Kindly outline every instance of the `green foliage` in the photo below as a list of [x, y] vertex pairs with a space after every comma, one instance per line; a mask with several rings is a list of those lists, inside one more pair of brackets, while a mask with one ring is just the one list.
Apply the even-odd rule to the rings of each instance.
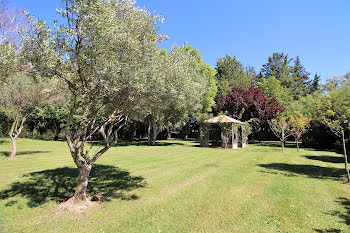
[[144, 100], [144, 112], [147, 117], [148, 123], [152, 129], [155, 140], [158, 133], [166, 127], [174, 127], [180, 121], [184, 121], [190, 115], [194, 115], [198, 113], [207, 113], [211, 108], [214, 103], [214, 98], [216, 94], [216, 86], [214, 78], [215, 72], [210, 66], [204, 63], [198, 50], [186, 45], [179, 47], [173, 47], [169, 54], [165, 50], [161, 50], [154, 66], [155, 72], [152, 73], [152, 82], [147, 92], [148, 94]]
[[331, 92], [337, 89], [341, 89], [343, 85], [349, 84], [350, 82], [350, 73], [347, 74], [342, 76], [335, 76], [331, 78], [327, 79], [326, 84], [325, 82], [322, 86], [322, 89], [326, 92]]
[[246, 143], [248, 142], [248, 138], [249, 136], [253, 131], [253, 129], [251, 125], [250, 126], [251, 122], [252, 121], [246, 121], [248, 122], [243, 122], [245, 123], [243, 127], [242, 125], [242, 143]]
[[291, 134], [292, 129], [292, 125], [290, 121], [290, 117], [284, 112], [282, 113], [281, 113], [274, 119], [273, 119], [270, 121], [269, 122], [271, 129], [275, 133], [277, 137], [279, 137], [282, 142], [284, 142]]
[[321, 120], [320, 116], [318, 113], [318, 107], [320, 106], [323, 96], [322, 92], [318, 91], [300, 98], [301, 99], [289, 102], [288, 107], [285, 109], [290, 113], [296, 111], [300, 112], [303, 115], [307, 117], [312, 120]]
[[217, 87], [215, 77], [216, 73], [215, 69], [214, 69], [210, 66], [209, 65], [202, 62], [202, 68], [203, 76], [206, 78], [207, 82], [206, 86], [206, 90], [202, 98], [202, 113], [211, 112], [211, 108], [215, 105], [215, 103], [214, 99], [217, 93]]
[[252, 67], [248, 67], [247, 73], [243, 65], [243, 64], [234, 57], [232, 58], [230, 55], [226, 54], [226, 56], [218, 59], [217, 64], [217, 73], [216, 77], [218, 86], [218, 94], [226, 94], [230, 92], [233, 87], [242, 88], [248, 89], [251, 85], [253, 80], [252, 80], [254, 72]]
[[272, 57], [269, 57], [267, 63], [263, 65], [263, 68], [261, 69], [262, 73], [262, 76], [267, 79], [267, 78], [274, 77], [281, 82], [281, 85], [286, 87], [289, 88], [291, 87], [291, 75], [290, 77], [293, 68], [290, 65], [290, 61], [291, 63], [292, 59], [289, 59], [288, 56], [283, 53], [273, 53]]
[[8, 118], [8, 117], [4, 112], [0, 111], [0, 136], [3, 137], [7, 136], [10, 126], [11, 122], [9, 121], [12, 120]]
[[315, 74], [314, 78], [311, 83], [310, 86], [310, 92], [311, 94], [320, 90], [321, 89], [320, 82], [320, 75], [316, 74]]
[[306, 133], [308, 130], [310, 126], [310, 118], [309, 118], [298, 111], [294, 111], [289, 117], [291, 126], [291, 131], [295, 138], [298, 140], [301, 138], [302, 134]]
[[267, 97], [272, 98], [274, 98], [281, 104], [285, 107], [286, 106], [292, 101], [291, 90], [281, 85], [281, 82], [275, 77], [273, 76], [266, 79], [264, 78], [259, 80], [259, 81], [256, 85], [263, 90]]
[[[29, 129], [31, 134], [30, 134], [32, 138], [42, 139], [47, 140], [56, 140], [60, 139], [60, 140], [64, 139], [64, 135], [63, 131], [66, 125], [67, 119], [68, 121], [70, 111], [68, 107], [56, 104], [52, 104], [38, 109], [37, 111], [33, 113], [31, 117], [28, 118], [27, 123]], [[79, 120], [79, 114], [74, 117], [74, 125], [78, 124]]]
[[[273, 56], [268, 58], [268, 63], [264, 64], [259, 77], [258, 82], [263, 79], [267, 79], [269, 81], [276, 82], [272, 79], [269, 79], [273, 77], [279, 81], [281, 86], [287, 89], [289, 93], [293, 99], [298, 99], [303, 96], [307, 95], [310, 91], [309, 88], [309, 74], [306, 70], [302, 65], [298, 56], [296, 58], [294, 61], [294, 65], [290, 64], [293, 59], [288, 58], [288, 55], [283, 53], [273, 53]], [[281, 98], [278, 90], [276, 98]]]
[[350, 84], [345, 84], [340, 87], [342, 88], [335, 89], [328, 94], [325, 95], [322, 102], [319, 106], [319, 113], [323, 120], [332, 130], [334, 132], [340, 137], [340, 130], [350, 130]]
[[1, 86], [4, 81], [5, 83], [6, 77], [7, 77], [15, 72], [18, 65], [18, 61], [15, 50], [15, 46], [12, 42], [7, 44], [0, 44], [0, 84]]
[[[310, 73], [306, 71], [306, 70], [302, 65], [299, 57], [297, 56], [295, 60], [294, 61], [294, 66], [292, 67], [290, 88], [293, 92], [293, 95], [294, 99], [297, 99], [308, 94], [309, 92], [308, 87], [309, 89], [309, 77]], [[314, 83], [315, 86], [318, 83]], [[316, 87], [313, 88], [317, 88], [317, 85]]]
[[13, 119], [17, 117], [28, 117], [36, 108], [41, 106], [48, 101], [48, 97], [50, 92], [50, 87], [46, 84], [48, 83], [41, 80], [36, 80], [24, 74], [17, 73], [8, 77], [0, 89], [0, 110], [4, 112], [8, 117]]

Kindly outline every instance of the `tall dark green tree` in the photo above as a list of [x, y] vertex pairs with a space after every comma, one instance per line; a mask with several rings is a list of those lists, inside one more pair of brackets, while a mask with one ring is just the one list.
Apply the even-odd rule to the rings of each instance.
[[234, 87], [240, 88], [244, 88], [246, 89], [250, 87], [253, 81], [249, 79], [247, 73], [243, 64], [234, 57], [232, 58], [230, 55], [226, 54], [226, 56], [218, 59], [217, 64], [217, 76], [216, 74], [218, 89], [218, 94], [225, 94], [229, 93], [232, 89]]
[[309, 77], [310, 73], [306, 71], [306, 70], [302, 65], [299, 57], [298, 55], [294, 61], [294, 65], [292, 69], [291, 76], [290, 87], [294, 96], [294, 99], [299, 99], [300, 96], [304, 96], [308, 93], [308, 89]]
[[282, 83], [280, 84], [287, 87], [287, 88], [291, 87], [291, 78], [292, 68], [289, 63], [293, 60], [289, 58], [288, 59], [288, 55], [283, 53], [273, 53], [273, 56], [268, 58], [268, 63], [264, 64], [262, 70], [261, 68], [261, 73], [264, 78], [267, 78], [274, 77]]
[[320, 90], [320, 75], [319, 75], [316, 73], [313, 80], [310, 84], [309, 89], [309, 93], [311, 94], [319, 90]]
[[248, 80], [250, 80], [251, 83], [255, 84], [257, 81], [257, 74], [255, 68], [256, 67], [251, 66], [247, 66], [245, 69], [245, 70]]
[[302, 96], [308, 95], [309, 89], [309, 75], [310, 75], [302, 65], [299, 57], [297, 56], [295, 60], [293, 65], [290, 63], [294, 60], [289, 58], [287, 54], [281, 53], [273, 53], [273, 56], [268, 58], [268, 63], [264, 64], [257, 78], [260, 83], [262, 79], [266, 79], [273, 78], [277, 79], [283, 87], [288, 89], [293, 98], [294, 99], [298, 99]]

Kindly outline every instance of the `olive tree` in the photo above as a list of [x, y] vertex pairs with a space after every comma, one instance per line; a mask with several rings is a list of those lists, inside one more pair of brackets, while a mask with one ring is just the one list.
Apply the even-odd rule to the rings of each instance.
[[15, 158], [17, 146], [16, 142], [21, 133], [27, 118], [35, 109], [43, 103], [44, 97], [48, 92], [48, 86], [38, 78], [34, 79], [26, 74], [28, 67], [26, 62], [23, 62], [23, 56], [22, 52], [23, 44], [20, 35], [21, 31], [27, 28], [27, 21], [24, 13], [21, 9], [10, 6], [6, 1], [0, 1], [0, 105], [0, 109], [7, 117], [13, 121], [12, 125], [9, 131], [9, 135], [12, 142], [12, 150], [8, 159], [12, 160]]
[[[148, 141], [149, 145], [155, 145], [155, 143], [158, 133], [170, 124], [175, 125], [178, 121], [183, 120], [188, 114], [195, 114], [204, 108], [208, 109], [209, 105], [214, 103], [213, 99], [216, 92], [210, 96], [212, 86], [210, 80], [214, 78], [215, 73], [210, 70], [207, 65], [202, 60], [199, 52], [190, 46], [186, 45], [179, 47], [173, 47], [169, 53], [163, 50], [160, 52], [159, 61], [156, 66], [156, 71], [154, 75], [152, 84], [149, 88], [149, 99], [145, 102], [148, 127]], [[211, 102], [207, 99], [211, 97]], [[216, 88], [214, 83], [215, 91]]]
[[11, 76], [7, 78], [0, 88], [0, 101], [1, 105], [0, 110], [4, 112], [13, 122], [9, 131], [9, 135], [11, 139], [12, 143], [12, 150], [10, 155], [8, 159], [11, 160], [15, 159], [17, 147], [16, 143], [18, 138], [22, 132], [25, 122], [29, 115], [34, 112], [36, 108], [41, 106], [48, 101], [50, 93], [50, 87], [47, 82], [43, 82], [38, 80], [35, 80], [31, 77], [22, 73], [16, 73]]
[[[62, 80], [67, 84], [71, 95], [70, 102], [70, 114], [65, 127], [65, 135], [72, 158], [79, 172], [76, 190], [74, 195], [70, 200], [75, 203], [87, 200], [86, 192], [90, 172], [97, 160], [110, 148], [117, 143], [118, 131], [139, 106], [146, 95], [147, 86], [151, 83], [149, 79], [155, 54], [158, 50], [156, 43], [162, 41], [162, 35], [158, 35], [155, 25], [162, 19], [158, 16], [154, 16], [145, 10], [137, 8], [132, 0], [63, 0], [65, 8], [59, 12], [66, 21], [59, 26], [57, 22], [54, 29], [50, 30], [43, 21], [35, 21], [31, 20], [32, 28], [25, 38], [27, 59], [33, 64], [33, 73], [39, 72], [44, 75]], [[96, 133], [103, 139], [102, 146], [96, 151], [92, 150], [92, 143], [88, 144]], [[78, 114], [80, 118], [78, 125], [73, 125], [73, 116]]]

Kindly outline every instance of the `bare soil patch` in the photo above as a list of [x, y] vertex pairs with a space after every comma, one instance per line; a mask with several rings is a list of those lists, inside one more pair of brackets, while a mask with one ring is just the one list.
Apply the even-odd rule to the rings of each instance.
[[99, 206], [99, 202], [92, 201], [88, 199], [86, 201], [82, 201], [77, 203], [74, 199], [75, 198], [71, 198], [65, 202], [60, 203], [55, 209], [55, 214], [62, 214], [68, 212], [70, 212], [80, 216], [84, 213], [91, 210], [96, 209], [97, 206]]

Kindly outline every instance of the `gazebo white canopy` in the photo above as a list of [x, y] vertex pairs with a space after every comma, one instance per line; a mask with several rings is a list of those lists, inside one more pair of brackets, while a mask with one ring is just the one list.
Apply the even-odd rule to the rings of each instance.
[[222, 115], [224, 116], [219, 116], [211, 118], [203, 122], [206, 123], [210, 124], [227, 123], [231, 123], [240, 124], [244, 125], [245, 123], [235, 119], [228, 116]]
[[247, 143], [245, 132], [249, 132], [246, 130], [246, 126], [250, 126], [248, 124], [235, 119], [228, 116], [223, 115], [208, 119], [203, 122], [200, 127], [200, 143], [202, 147], [215, 146], [213, 142], [220, 143], [220, 140], [210, 140], [210, 132], [214, 130], [218, 131], [218, 127], [220, 129], [221, 137], [221, 146], [224, 148], [230, 148], [234, 149], [240, 147], [244, 148]]

